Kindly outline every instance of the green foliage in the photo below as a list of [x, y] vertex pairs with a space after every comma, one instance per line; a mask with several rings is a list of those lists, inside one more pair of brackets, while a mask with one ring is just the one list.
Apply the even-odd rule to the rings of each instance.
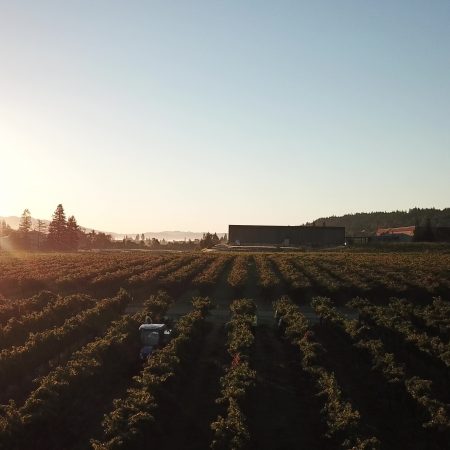
[[21, 217], [19, 225], [19, 232], [23, 234], [27, 234], [31, 229], [32, 225], [31, 215], [29, 209], [25, 209], [22, 214]]
[[430, 219], [432, 226], [450, 226], [450, 208], [439, 209], [433, 208], [413, 208], [406, 211], [379, 212], [348, 214], [340, 217], [334, 216], [318, 219], [315, 221], [321, 223], [325, 221], [327, 226], [344, 226], [348, 236], [360, 235], [363, 231], [367, 234], [374, 234], [378, 227], [383, 228], [397, 227], [417, 225], [425, 225], [428, 219]]
[[[147, 361], [140, 375], [134, 377], [134, 386], [128, 389], [125, 397], [114, 400], [114, 409], [106, 415], [103, 424], [104, 437], [102, 441], [94, 440], [90, 442], [95, 450], [112, 450], [130, 448], [136, 448], [138, 442], [145, 442], [146, 438], [156, 431], [155, 415], [160, 407], [160, 402], [168, 383], [179, 375], [182, 362], [186, 362], [193, 353], [192, 344], [194, 337], [201, 333], [201, 326], [206, 316], [209, 306], [209, 300], [197, 298], [194, 302], [194, 310], [181, 318], [177, 323], [174, 330], [174, 337], [166, 347], [155, 352]], [[154, 305], [159, 309], [159, 300]]]
[[[127, 280], [128, 285], [132, 287], [148, 286], [157, 287], [163, 287], [167, 289], [174, 287], [187, 280], [191, 273], [192, 265], [189, 270], [185, 267], [198, 258], [192, 255], [185, 255], [164, 259], [163, 264], [161, 264], [156, 267], [150, 267], [149, 269], [132, 276]], [[179, 269], [183, 272], [176, 275], [174, 275]], [[160, 282], [164, 279], [164, 283]]]
[[4, 323], [14, 318], [18, 320], [21, 316], [35, 312], [44, 308], [58, 299], [57, 295], [49, 291], [42, 291], [30, 298], [22, 300], [9, 301], [2, 304], [0, 304], [0, 323]]
[[160, 321], [170, 305], [173, 303], [173, 299], [166, 291], [159, 290], [156, 295], [151, 295], [148, 299], [144, 301], [144, 310], [146, 314], [151, 316], [152, 320], [156, 323]]
[[309, 328], [309, 325], [307, 319], [300, 312], [287, 296], [283, 296], [273, 304], [275, 315], [285, 324], [285, 334], [288, 339], [294, 343], [300, 342], [304, 337]]
[[167, 274], [159, 280], [159, 284], [170, 290], [172, 292], [180, 292], [187, 287], [189, 282], [200, 273], [214, 260], [208, 255], [203, 255], [200, 257], [193, 258], [185, 264], [181, 265], [178, 269]]
[[67, 319], [60, 327], [51, 328], [39, 333], [31, 334], [27, 340], [22, 346], [6, 349], [0, 352], [0, 385], [9, 385], [29, 373], [43, 361], [47, 361], [75, 343], [83, 340], [88, 333], [97, 333], [103, 331], [108, 325], [113, 320], [121, 313], [130, 299], [126, 291], [121, 290], [116, 297], [99, 301], [95, 306]]
[[56, 250], [65, 250], [67, 245], [67, 223], [65, 213], [62, 204], [59, 204], [56, 209], [54, 213], [51, 221], [48, 227], [48, 243], [50, 248]]
[[228, 277], [228, 283], [234, 288], [238, 290], [242, 290], [247, 280], [249, 266], [250, 264], [250, 255], [237, 255], [234, 260], [233, 265]]
[[204, 249], [208, 249], [213, 247], [218, 244], [219, 244], [220, 240], [216, 233], [213, 234], [209, 232], [208, 232], [206, 233], [205, 233], [200, 241], [200, 248]]
[[246, 423], [246, 418], [239, 405], [237, 400], [229, 396], [227, 409], [225, 417], [220, 416], [210, 425], [214, 433], [214, 439], [211, 444], [210, 448], [216, 450], [236, 450], [245, 449], [250, 440], [250, 435]]
[[305, 290], [311, 287], [311, 284], [309, 280], [298, 268], [295, 264], [292, 258], [287, 257], [283, 255], [278, 255], [275, 257], [270, 258], [276, 266], [280, 273], [282, 277], [292, 291]]
[[[319, 391], [319, 395], [324, 398], [323, 412], [328, 429], [327, 436], [341, 442], [342, 448], [349, 449], [363, 448], [372, 449], [379, 449], [379, 441], [374, 437], [368, 436], [360, 420], [360, 413], [352, 405], [350, 401], [345, 399], [333, 372], [327, 371], [321, 362], [324, 356], [324, 348], [315, 340], [314, 335], [309, 329], [309, 325], [306, 319], [300, 312], [297, 306], [290, 302], [289, 297], [284, 297], [274, 303], [276, 314], [285, 324], [285, 335], [292, 343], [298, 347], [302, 355], [302, 368], [314, 378]], [[328, 298], [318, 298], [313, 299], [313, 304], [319, 316], [327, 320], [334, 320], [336, 315], [332, 308], [332, 303]]]
[[255, 263], [258, 273], [258, 283], [262, 289], [270, 291], [272, 289], [276, 287], [280, 284], [280, 280], [274, 271], [273, 267], [272, 262], [266, 255], [254, 255], [254, 259]]
[[360, 415], [358, 411], [353, 409], [352, 405], [349, 402], [342, 399], [342, 392], [333, 373], [330, 373], [321, 367], [316, 367], [314, 372], [317, 377], [317, 383], [320, 389], [319, 395], [325, 396], [326, 400], [324, 411], [326, 415], [329, 429], [329, 437], [340, 431], [348, 432], [358, 426]]
[[252, 328], [255, 321], [256, 309], [255, 303], [250, 299], [237, 299], [231, 304], [230, 309], [232, 314], [230, 322], [227, 324], [228, 330], [228, 351], [232, 357], [237, 354], [243, 357], [247, 356], [250, 349], [254, 342], [254, 336]]
[[210, 265], [204, 270], [197, 275], [192, 281], [192, 285], [201, 289], [212, 289], [217, 283], [220, 277], [223, 272], [229, 265], [232, 261], [233, 257], [229, 255], [220, 255], [215, 257]]
[[413, 398], [427, 410], [429, 414], [429, 420], [422, 425], [426, 428], [436, 428], [441, 431], [450, 429], [450, 421], [449, 417], [448, 406], [432, 398], [430, 393], [432, 381], [428, 380], [424, 380], [417, 377], [413, 377], [405, 381], [406, 388]]
[[6, 348], [13, 345], [18, 345], [24, 342], [30, 333], [35, 333], [59, 325], [72, 315], [77, 313], [94, 305], [94, 300], [90, 297], [86, 295], [72, 295], [67, 297], [61, 297], [53, 301], [46, 304], [41, 311], [34, 311], [22, 316], [18, 318], [14, 317], [10, 319], [4, 327], [0, 328], [0, 348]]
[[[338, 314], [329, 301], [325, 302], [320, 299], [314, 299], [313, 304], [317, 313], [329, 318], [332, 325], [348, 335], [351, 339], [355, 348], [369, 355], [373, 365], [373, 370], [379, 371], [389, 384], [397, 385], [401, 392], [408, 393], [424, 412], [427, 418], [422, 425], [428, 428], [435, 427], [440, 430], [450, 429], [448, 406], [441, 402], [431, 397], [431, 380], [422, 380], [416, 377], [408, 379], [405, 374], [404, 368], [396, 362], [394, 355], [385, 351], [383, 343], [380, 339], [371, 339], [371, 325], [361, 325], [357, 320], [349, 320]], [[411, 326], [410, 318], [414, 316], [416, 307], [406, 302], [391, 298], [391, 303], [386, 307], [375, 306], [366, 300], [360, 299], [355, 299], [347, 304], [358, 309], [363, 320], [397, 330], [404, 334], [407, 339], [419, 344], [421, 349], [429, 349], [430, 345], [425, 343], [431, 339], [424, 333], [420, 334]], [[446, 346], [440, 341], [437, 348]], [[439, 304], [439, 300], [434, 305]]]
[[362, 320], [385, 328], [394, 330], [405, 338], [405, 340], [415, 346], [421, 351], [440, 360], [445, 366], [450, 367], [450, 353], [448, 344], [444, 343], [439, 337], [434, 336], [430, 336], [425, 332], [417, 329], [411, 320], [411, 315], [420, 314], [420, 308], [409, 309], [403, 302], [391, 298], [391, 304], [385, 307], [375, 305], [366, 300], [357, 298], [347, 303], [347, 306], [357, 309]]
[[66, 245], [68, 250], [76, 250], [78, 247], [80, 229], [74, 216], [73, 215], [68, 218], [67, 222], [66, 231]]
[[196, 297], [192, 299], [192, 301], [193, 305], [196, 310], [200, 311], [203, 315], [207, 315], [209, 312], [212, 306], [212, 304], [209, 298], [207, 297]]
[[[105, 335], [94, 340], [72, 355], [67, 364], [59, 366], [44, 377], [40, 379], [37, 387], [29, 396], [22, 407], [17, 408], [12, 402], [5, 411], [0, 427], [0, 449], [21, 449], [42, 447], [49, 448], [56, 448], [65, 440], [70, 429], [76, 429], [75, 423], [81, 426], [79, 414], [83, 407], [88, 406], [91, 396], [104, 385], [104, 371], [111, 373], [110, 382], [126, 374], [127, 367], [135, 358], [136, 350], [131, 350], [139, 345], [135, 330], [142, 319], [139, 314], [134, 317], [124, 316], [109, 327]], [[124, 292], [111, 301], [103, 301], [100, 308], [95, 308], [83, 316], [85, 320], [92, 315], [93, 310], [103, 313], [107, 312], [105, 306], [110, 308], [117, 302], [126, 298]], [[65, 433], [64, 439], [55, 429]], [[62, 337], [63, 329], [59, 329], [58, 335]], [[109, 314], [101, 314], [102, 317], [110, 318]], [[70, 404], [70, 409], [65, 408]], [[64, 410], [64, 415], [59, 413]]]
[[[403, 411], [402, 426], [416, 436], [426, 438], [437, 448], [439, 439], [449, 434], [449, 411], [444, 390], [450, 355], [449, 347], [450, 305], [445, 296], [448, 289], [448, 255], [424, 254], [404, 255], [303, 254], [299, 257], [290, 255], [258, 256], [255, 260], [258, 271], [268, 270], [267, 257], [276, 264], [291, 293], [302, 294], [302, 290], [329, 295], [335, 288], [339, 290], [339, 299], [350, 297], [345, 289], [369, 290], [374, 300], [356, 298], [348, 304], [359, 313], [356, 320], [340, 313], [328, 297], [315, 297], [311, 303], [322, 322], [312, 327], [287, 296], [275, 302], [281, 334], [298, 348], [303, 369], [300, 378], [314, 382], [313, 394], [322, 402], [322, 419], [333, 448], [374, 450], [380, 443], [365, 426], [365, 420], [387, 424], [387, 419], [379, 419], [375, 414]], [[144, 318], [124, 318], [111, 325], [111, 321], [119, 318], [130, 299], [124, 291], [120, 300], [98, 300], [84, 295], [60, 296], [45, 292], [34, 297], [17, 301], [0, 296], [0, 345], [7, 347], [0, 356], [0, 383], [7, 389], [26, 387], [17, 396], [18, 404], [11, 402], [0, 407], [0, 448], [24, 450], [31, 447], [52, 449], [68, 447], [65, 440], [79, 431], [93, 398], [102, 405], [108, 383], [125, 382], [134, 363], [139, 349], [137, 326]], [[175, 296], [176, 289], [186, 289], [196, 278], [213, 287], [226, 262], [232, 261], [235, 256], [225, 255], [152, 256], [136, 254], [60, 254], [29, 256], [1, 264], [0, 289], [7, 296], [7, 289], [23, 289], [24, 297], [48, 284], [59, 289], [94, 289], [98, 293], [128, 284], [139, 288], [139, 292], [155, 292], [160, 286]], [[184, 375], [195, 349], [191, 342], [200, 336], [203, 328], [201, 319], [211, 307], [208, 299], [196, 298], [192, 315], [179, 321], [172, 340], [163, 351], [156, 352], [133, 383], [128, 394], [117, 400], [104, 422], [105, 436], [94, 448], [140, 448], [162, 438], [164, 403], [185, 380]], [[220, 392], [216, 397], [221, 412], [211, 425], [214, 435], [213, 448], [243, 448], [252, 442], [247, 428], [246, 403], [256, 375], [250, 363], [255, 341], [252, 329], [255, 306], [251, 300], [242, 299], [232, 304], [232, 318], [227, 326], [229, 362], [220, 379]], [[377, 380], [384, 389], [372, 411], [365, 401], [363, 383], [357, 383], [355, 400], [361, 401], [361, 416], [344, 384], [339, 383], [346, 372], [321, 344], [323, 336], [340, 338], [356, 365], [347, 370], [359, 370], [368, 375], [368, 389], [375, 389]], [[145, 302], [145, 312], [155, 320], [163, 316], [172, 299], [167, 293], [160, 291]], [[236, 286], [245, 286], [248, 281], [248, 255], [238, 255], [241, 259], [236, 274]], [[397, 297], [388, 299], [394, 289], [406, 297], [416, 286], [422, 297], [408, 301]], [[40, 371], [34, 389], [23, 404], [22, 393]], [[393, 431], [374, 427], [377, 433], [391, 437]], [[272, 286], [269, 273], [259, 288]], [[61, 366], [42, 377], [55, 363]], [[427, 300], [439, 292], [444, 297]], [[411, 428], [422, 423], [424, 430]], [[111, 326], [117, 331], [110, 335]]]
[[226, 413], [217, 417], [210, 425], [214, 435], [210, 448], [216, 450], [237, 450], [246, 448], [250, 438], [246, 423], [246, 418], [242, 408], [242, 402], [246, 399], [249, 388], [254, 385], [256, 374], [251, 368], [247, 359], [254, 341], [254, 337], [252, 331], [253, 315], [256, 309], [255, 303], [249, 299], [240, 299], [234, 301], [230, 307], [232, 314], [231, 320], [228, 324], [228, 345], [227, 349], [232, 358], [230, 366], [226, 369], [226, 373], [220, 380], [221, 389], [219, 398], [215, 401], [220, 404], [226, 405]]
[[233, 316], [247, 315], [251, 315], [255, 314], [256, 310], [256, 306], [252, 299], [240, 299], [233, 301], [233, 302], [230, 307], [231, 313], [232, 311]]

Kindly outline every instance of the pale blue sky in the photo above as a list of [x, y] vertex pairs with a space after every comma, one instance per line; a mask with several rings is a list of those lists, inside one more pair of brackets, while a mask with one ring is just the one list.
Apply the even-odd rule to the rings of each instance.
[[18, 215], [27, 206], [35, 217], [49, 218], [59, 202], [85, 226], [120, 232], [178, 229], [226, 231], [228, 223], [271, 224], [298, 224], [322, 216], [349, 212], [450, 206], [450, 1], [188, 1], [0, 1], [0, 215]]

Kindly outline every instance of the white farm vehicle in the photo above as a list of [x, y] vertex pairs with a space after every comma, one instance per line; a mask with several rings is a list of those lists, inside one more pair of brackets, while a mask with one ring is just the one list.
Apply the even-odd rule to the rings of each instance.
[[142, 324], [139, 328], [140, 337], [142, 345], [140, 352], [140, 358], [143, 360], [147, 359], [155, 350], [163, 347], [166, 345], [170, 338], [172, 330], [168, 328], [167, 324], [161, 323], [156, 324], [150, 323], [145, 323], [147, 324]]

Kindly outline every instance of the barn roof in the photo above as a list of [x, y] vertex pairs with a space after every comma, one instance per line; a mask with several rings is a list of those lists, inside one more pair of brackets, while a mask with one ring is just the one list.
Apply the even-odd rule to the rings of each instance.
[[414, 236], [415, 226], [406, 226], [408, 227], [404, 227], [382, 228], [378, 228], [376, 234], [377, 236], [397, 234], [402, 234], [410, 236]]

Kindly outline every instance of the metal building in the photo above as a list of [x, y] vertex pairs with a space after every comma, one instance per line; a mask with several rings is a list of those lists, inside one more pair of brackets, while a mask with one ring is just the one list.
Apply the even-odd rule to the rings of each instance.
[[265, 245], [288, 246], [323, 246], [344, 245], [345, 241], [345, 227], [309, 226], [272, 226], [250, 225], [229, 225], [229, 245]]

